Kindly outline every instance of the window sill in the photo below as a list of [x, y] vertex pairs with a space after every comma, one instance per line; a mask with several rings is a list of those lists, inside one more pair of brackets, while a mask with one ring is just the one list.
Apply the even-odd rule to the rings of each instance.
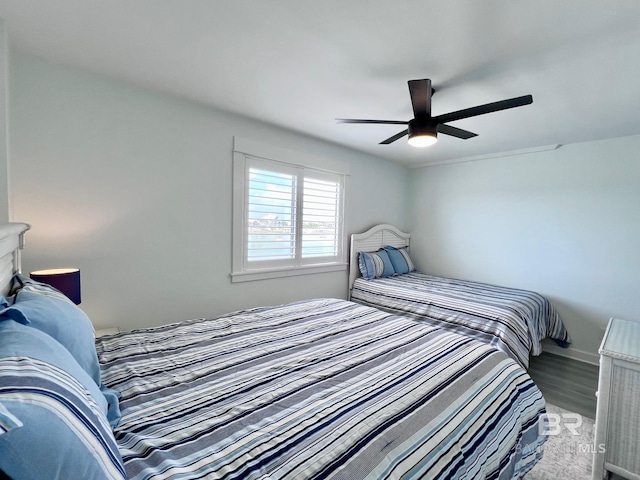
[[257, 270], [248, 272], [235, 272], [230, 274], [231, 282], [235, 283], [268, 279], [286, 277], [310, 274], [324, 273], [338, 271], [343, 271], [347, 269], [348, 264], [344, 263], [335, 263], [337, 264], [319, 265], [314, 265], [276, 269]]

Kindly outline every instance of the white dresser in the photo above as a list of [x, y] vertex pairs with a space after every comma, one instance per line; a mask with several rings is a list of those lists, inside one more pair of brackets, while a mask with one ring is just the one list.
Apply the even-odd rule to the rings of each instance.
[[611, 318], [599, 350], [600, 356], [600, 364], [595, 434], [595, 451], [593, 467], [593, 480], [599, 480], [608, 477], [609, 473], [614, 473], [624, 478], [635, 480], [640, 480], [640, 323]]

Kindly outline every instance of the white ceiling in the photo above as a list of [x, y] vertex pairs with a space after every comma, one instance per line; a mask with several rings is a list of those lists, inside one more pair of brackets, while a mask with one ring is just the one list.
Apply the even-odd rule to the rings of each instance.
[[[123, 0], [0, 0], [0, 16], [4, 19], [12, 48], [241, 114], [411, 166], [557, 144], [566, 144], [640, 133], [640, 2], [633, 0]], [[335, 117], [409, 120], [413, 116], [406, 80], [430, 77], [436, 90], [433, 100], [433, 115], [532, 93], [534, 104], [451, 123], [480, 135], [467, 141], [441, 135], [437, 144], [426, 149], [414, 149], [403, 139], [387, 146], [377, 143], [403, 129], [397, 126], [336, 124]]]

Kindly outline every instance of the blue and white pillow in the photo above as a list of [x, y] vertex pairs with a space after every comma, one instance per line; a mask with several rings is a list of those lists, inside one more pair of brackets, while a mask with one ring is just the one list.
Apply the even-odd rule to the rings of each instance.
[[393, 276], [395, 273], [392, 263], [387, 253], [384, 249], [381, 249], [376, 252], [359, 252], [359, 267], [363, 278], [370, 280], [375, 278], [388, 277]]
[[416, 270], [415, 266], [412, 260], [409, 255], [407, 247], [398, 248], [391, 246], [386, 246], [385, 249], [396, 274], [400, 275], [412, 272]]
[[107, 417], [112, 427], [117, 425], [121, 417], [119, 405], [119, 393], [102, 385], [100, 367], [95, 347], [95, 337], [93, 325], [85, 313], [63, 294], [54, 288], [42, 283], [16, 275], [13, 280], [21, 288], [16, 288], [12, 306], [7, 306], [4, 297], [0, 298], [0, 306], [4, 307], [0, 312], [0, 321], [4, 318], [11, 318], [17, 322], [43, 332], [62, 344], [100, 389], [108, 406]]
[[0, 316], [0, 359], [13, 356], [22, 357], [29, 357], [55, 365], [77, 379], [92, 396], [106, 418], [108, 408], [106, 400], [99, 387], [62, 344], [42, 331], [5, 316]]
[[47, 296], [57, 298], [72, 304], [75, 305], [67, 296], [51, 285], [36, 281], [19, 273], [12, 278], [11, 290], [9, 294], [14, 295], [21, 291], [27, 292], [26, 291], [38, 293]]
[[8, 317], [48, 334], [62, 344], [93, 379], [97, 386], [101, 386], [100, 368], [95, 347], [95, 339], [93, 325], [85, 313], [70, 301], [33, 291], [22, 289], [17, 292], [13, 305], [0, 311], [0, 317]]
[[0, 402], [0, 435], [8, 432], [15, 428], [23, 427], [23, 423], [16, 417], [8, 411], [4, 405]]
[[0, 471], [12, 478], [79, 478], [92, 480], [125, 479], [126, 475], [121, 457], [110, 426], [105, 416], [105, 400], [93, 381], [61, 344], [43, 332], [6, 318], [0, 324], [0, 421], [6, 427], [0, 437]]

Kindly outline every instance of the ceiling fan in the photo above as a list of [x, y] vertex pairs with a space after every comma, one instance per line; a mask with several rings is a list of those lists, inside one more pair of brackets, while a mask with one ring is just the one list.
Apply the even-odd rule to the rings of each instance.
[[379, 144], [390, 144], [408, 134], [408, 143], [413, 146], [422, 147], [431, 145], [437, 141], [437, 132], [463, 139], [467, 139], [477, 136], [475, 133], [448, 125], [445, 123], [530, 104], [534, 101], [532, 95], [527, 95], [490, 103], [453, 112], [433, 117], [431, 115], [431, 97], [434, 92], [432, 88], [430, 79], [408, 80], [409, 91], [414, 114], [414, 118], [408, 121], [353, 119], [335, 119], [339, 123], [368, 124], [390, 124], [407, 125], [408, 128], [384, 140]]

